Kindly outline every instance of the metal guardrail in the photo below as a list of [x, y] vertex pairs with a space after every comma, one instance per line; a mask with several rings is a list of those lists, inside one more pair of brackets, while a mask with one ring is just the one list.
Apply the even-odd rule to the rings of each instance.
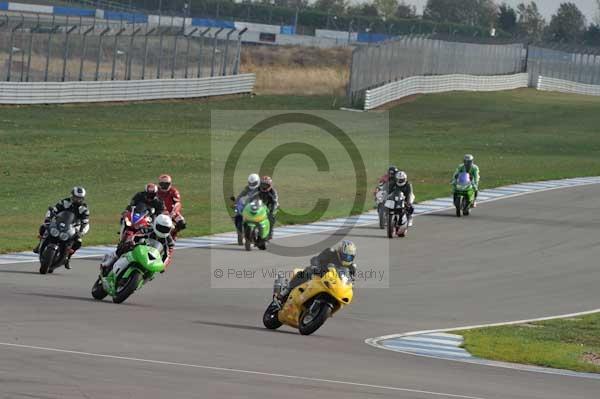
[[411, 95], [437, 93], [453, 91], [492, 91], [509, 90], [526, 87], [528, 86], [528, 73], [519, 73], [521, 74], [490, 76], [480, 76], [456, 74], [450, 75], [428, 76], [415, 76], [387, 84], [371, 90], [366, 90], [364, 109], [368, 110], [376, 108], [385, 104]]
[[537, 89], [543, 91], [553, 91], [565, 93], [587, 95], [600, 96], [600, 85], [594, 85], [547, 77], [539, 75], [537, 83]]
[[126, 80], [120, 81], [83, 81], [61, 82], [0, 82], [0, 104], [43, 104], [124, 101], [132, 101], [204, 97], [226, 95], [248, 93], [252, 92], [255, 81], [255, 74], [236, 75], [188, 79]]

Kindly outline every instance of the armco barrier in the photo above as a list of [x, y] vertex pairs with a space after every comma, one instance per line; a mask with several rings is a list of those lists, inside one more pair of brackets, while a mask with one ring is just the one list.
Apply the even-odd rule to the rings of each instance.
[[454, 91], [494, 91], [509, 90], [526, 87], [528, 86], [528, 74], [525, 73], [510, 75], [486, 76], [463, 75], [415, 76], [394, 82], [366, 91], [364, 109], [367, 110], [373, 109], [390, 102], [415, 94], [421, 94], [436, 93]]
[[537, 89], [543, 91], [553, 91], [566, 93], [587, 95], [600, 96], [600, 85], [593, 85], [580, 83], [564, 80], [539, 76], [537, 84]]
[[68, 103], [149, 100], [164, 99], [189, 98], [248, 93], [252, 92], [255, 81], [255, 74], [244, 74], [239, 75], [191, 79], [166, 79], [144, 80], [114, 81], [83, 81], [61, 82], [0, 82], [0, 104], [45, 104]]

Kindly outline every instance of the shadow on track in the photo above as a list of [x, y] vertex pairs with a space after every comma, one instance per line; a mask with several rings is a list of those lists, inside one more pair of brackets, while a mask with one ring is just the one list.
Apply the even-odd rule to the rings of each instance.
[[[34, 293], [28, 292], [30, 293], [21, 293], [24, 295], [29, 295], [42, 297], [56, 299], [62, 299], [79, 301], [86, 302], [99, 303], [103, 303], [112, 305], [116, 305], [111, 301], [100, 301], [96, 300], [91, 297], [84, 297], [67, 295], [57, 294]], [[144, 307], [148, 307], [150, 306], [133, 303], [126, 302], [116, 306], [125, 306]]]
[[0, 273], [19, 274], [31, 274], [40, 275], [39, 271], [25, 270], [10, 270], [0, 269]]
[[238, 324], [222, 323], [206, 321], [199, 320], [197, 321], [193, 321], [194, 324], [199, 324], [220, 327], [239, 329], [267, 332], [289, 334], [298, 335], [298, 333], [293, 331], [281, 330], [270, 330], [263, 327], [246, 325]]

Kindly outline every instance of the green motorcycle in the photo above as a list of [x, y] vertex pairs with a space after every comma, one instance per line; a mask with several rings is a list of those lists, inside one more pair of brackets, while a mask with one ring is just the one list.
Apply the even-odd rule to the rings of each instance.
[[161, 254], [162, 244], [153, 240], [148, 240], [146, 243], [137, 245], [130, 251], [122, 255], [114, 264], [111, 271], [105, 276], [102, 269], [99, 276], [92, 289], [92, 295], [95, 300], [103, 300], [109, 294], [112, 298], [114, 303], [122, 303], [137, 290], [141, 288], [144, 284], [153, 279], [155, 274], [161, 272], [165, 269]]
[[250, 251], [253, 244], [261, 250], [266, 250], [267, 243], [269, 239], [271, 227], [267, 208], [262, 201], [257, 199], [250, 202], [245, 205], [242, 212], [242, 228], [245, 250]]
[[475, 199], [475, 190], [469, 174], [465, 172], [463, 172], [458, 175], [456, 180], [453, 184], [453, 193], [454, 203], [456, 210], [456, 216], [461, 218], [461, 215], [468, 216]]

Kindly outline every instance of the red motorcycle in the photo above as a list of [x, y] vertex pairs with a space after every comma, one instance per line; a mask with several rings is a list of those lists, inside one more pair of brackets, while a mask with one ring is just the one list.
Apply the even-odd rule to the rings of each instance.
[[153, 209], [149, 208], [144, 202], [133, 205], [128, 211], [127, 210], [123, 215], [121, 222], [120, 240], [118, 245], [119, 249], [125, 245], [131, 245], [135, 243], [137, 238], [146, 236], [151, 231], [153, 219], [152, 215], [154, 214]]

